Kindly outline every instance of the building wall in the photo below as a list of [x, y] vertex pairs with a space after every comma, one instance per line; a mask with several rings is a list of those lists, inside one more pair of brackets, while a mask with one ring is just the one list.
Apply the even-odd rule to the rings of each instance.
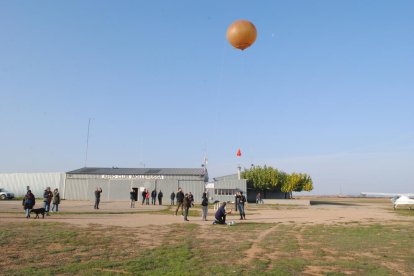
[[58, 188], [60, 192], [62, 197], [63, 197], [62, 191], [64, 190], [65, 173], [2, 173], [0, 176], [0, 187], [5, 189], [15, 194], [16, 197], [20, 197], [24, 196], [27, 192], [28, 185], [34, 195], [38, 198], [42, 198], [44, 191], [46, 187], [51, 187], [51, 189]]
[[235, 193], [238, 191], [242, 191], [245, 196], [247, 191], [246, 180], [244, 179], [238, 179], [237, 174], [226, 176], [214, 178], [214, 190], [209, 190], [209, 197], [210, 201], [233, 201], [235, 200]]
[[260, 193], [261, 195], [261, 199], [285, 199], [286, 197], [286, 193], [276, 190], [261, 190], [250, 188], [248, 188], [248, 196], [247, 198], [248, 202], [255, 202], [257, 194]]
[[155, 189], [159, 192], [160, 189], [163, 193], [163, 202], [165, 203], [169, 202], [171, 192], [177, 192], [178, 187], [181, 187], [184, 193], [192, 192], [194, 196], [195, 202], [201, 202], [201, 198], [205, 185], [204, 179], [196, 176], [165, 176], [164, 179], [130, 179], [122, 177], [118, 178], [114, 176], [108, 180], [101, 175], [67, 175], [66, 182], [66, 199], [73, 200], [94, 200], [94, 192], [97, 187], [101, 187], [103, 191], [101, 195], [101, 200], [130, 200], [130, 192], [132, 188], [139, 188], [138, 201], [142, 200], [141, 193], [142, 189], [148, 189], [150, 192]]

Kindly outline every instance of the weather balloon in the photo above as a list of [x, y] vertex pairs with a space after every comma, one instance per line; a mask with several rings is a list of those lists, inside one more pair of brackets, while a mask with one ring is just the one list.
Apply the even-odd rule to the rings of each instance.
[[256, 27], [250, 22], [246, 20], [237, 20], [230, 25], [227, 30], [227, 36], [226, 34], [227, 39], [232, 46], [238, 49], [243, 50], [251, 46], [255, 42], [257, 35]]

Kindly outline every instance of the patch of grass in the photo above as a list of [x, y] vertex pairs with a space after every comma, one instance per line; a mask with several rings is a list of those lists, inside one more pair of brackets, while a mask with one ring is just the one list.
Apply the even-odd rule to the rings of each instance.
[[[67, 274], [100, 275], [126, 274], [143, 275], [203, 275], [252, 274], [289, 275], [312, 274], [338, 275], [349, 274], [372, 275], [408, 274], [414, 270], [414, 252], [411, 244], [414, 239], [413, 225], [383, 225], [379, 224], [367, 225], [352, 224], [348, 225], [314, 225], [239, 223], [233, 226], [219, 225], [177, 224], [165, 226], [150, 226], [139, 228], [107, 227], [96, 225], [85, 227], [79, 227], [58, 223], [37, 221], [25, 222], [0, 224], [0, 240], [2, 244], [2, 256], [0, 265], [3, 269], [2, 273], [9, 275], [44, 275]], [[246, 254], [253, 246], [257, 255]]]
[[414, 210], [404, 209], [406, 210], [402, 209], [396, 209], [398, 210], [394, 210], [394, 212], [400, 215], [405, 216], [414, 216]]
[[272, 264], [274, 268], [268, 272], [271, 274], [278, 275], [292, 275], [299, 274], [303, 271], [305, 266], [306, 266], [307, 262], [305, 259], [298, 257], [296, 258], [288, 258], [278, 259], [273, 261]]

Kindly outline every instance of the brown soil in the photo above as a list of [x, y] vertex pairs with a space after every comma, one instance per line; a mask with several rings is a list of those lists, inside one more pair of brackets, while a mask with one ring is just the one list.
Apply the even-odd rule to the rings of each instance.
[[[293, 206], [282, 206], [277, 209], [261, 208], [253, 205], [246, 207], [247, 221], [237, 221], [237, 223], [253, 222], [262, 223], [303, 224], [338, 224], [359, 223], [363, 224], [380, 223], [410, 223], [414, 222], [414, 216], [402, 216], [396, 213], [392, 209], [391, 204], [374, 202], [372, 203], [359, 203], [356, 205], [327, 205], [305, 206], [291, 207]], [[136, 227], [156, 225], [168, 225], [178, 223], [185, 223], [182, 216], [178, 216], [153, 213], [150, 211], [158, 211], [167, 209], [170, 206], [149, 206], [137, 204], [137, 208], [129, 208], [129, 202], [102, 202], [100, 210], [94, 210], [92, 202], [72, 201], [63, 201], [59, 209], [64, 213], [53, 213], [49, 216], [45, 217], [44, 222], [60, 222], [83, 226], [93, 225], [111, 226]], [[20, 201], [0, 201], [0, 221], [4, 222], [11, 221], [29, 221], [32, 219], [26, 219], [22, 210]], [[208, 217], [209, 221], [202, 221], [200, 217], [190, 217], [190, 223], [196, 223], [202, 225], [209, 225], [214, 218], [213, 215], [214, 211], [210, 208]], [[229, 216], [228, 220], [232, 220], [238, 218], [237, 214]], [[75, 214], [65, 214], [66, 211]]]

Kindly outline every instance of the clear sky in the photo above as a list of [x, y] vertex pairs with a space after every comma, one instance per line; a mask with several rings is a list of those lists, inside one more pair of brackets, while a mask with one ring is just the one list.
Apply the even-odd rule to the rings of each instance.
[[[364, 191], [389, 192], [414, 192], [414, 1], [109, 1], [2, 1], [0, 8], [0, 172], [40, 172], [69, 171], [86, 165], [92, 167], [199, 167], [207, 153], [209, 176], [214, 177], [235, 173], [237, 165], [269, 165], [287, 172], [303, 172], [312, 175], [316, 194], [354, 194]], [[233, 21], [241, 18], [251, 20], [257, 26], [258, 36], [255, 44], [243, 52], [232, 48], [225, 39], [226, 29]], [[91, 118], [88, 157], [86, 162], [86, 143], [89, 117]], [[235, 157], [238, 147], [242, 152], [242, 158]]]

